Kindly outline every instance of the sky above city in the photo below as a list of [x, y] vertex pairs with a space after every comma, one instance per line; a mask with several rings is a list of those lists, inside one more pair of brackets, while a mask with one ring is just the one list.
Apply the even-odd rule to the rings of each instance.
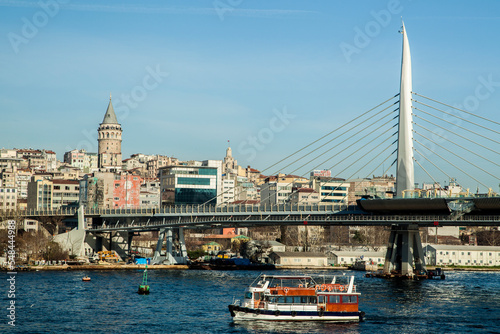
[[[0, 148], [33, 148], [54, 150], [61, 161], [66, 150], [81, 149], [97, 153], [97, 129], [103, 118], [111, 95], [115, 111], [123, 129], [122, 153], [124, 158], [136, 153], [168, 155], [183, 160], [223, 159], [229, 140], [235, 157], [240, 165], [264, 170], [278, 160], [399, 92], [401, 61], [401, 16], [404, 21], [410, 44], [413, 70], [413, 91], [449, 104], [467, 108], [482, 117], [499, 121], [500, 91], [500, 70], [498, 34], [500, 30], [500, 1], [301, 1], [287, 0], [134, 1], [0, 0], [0, 111]], [[416, 182], [431, 182], [427, 176], [416, 171]], [[488, 178], [494, 189], [498, 190], [498, 179]], [[477, 184], [462, 177], [461, 181], [472, 188]]]

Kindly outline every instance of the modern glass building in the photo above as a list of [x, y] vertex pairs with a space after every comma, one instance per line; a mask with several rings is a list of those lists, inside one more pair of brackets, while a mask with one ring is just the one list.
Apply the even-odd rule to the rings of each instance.
[[162, 205], [179, 205], [214, 204], [218, 203], [218, 195], [220, 192], [220, 184], [221, 178], [219, 166], [212, 167], [206, 166], [169, 166], [160, 168], [160, 173], [161, 195]]

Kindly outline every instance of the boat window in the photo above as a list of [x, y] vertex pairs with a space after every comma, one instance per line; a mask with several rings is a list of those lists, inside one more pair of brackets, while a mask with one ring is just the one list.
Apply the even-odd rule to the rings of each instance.
[[356, 295], [352, 296], [346, 295], [348, 296], [342, 296], [342, 303], [354, 303], [354, 304], [358, 302], [357, 297]]
[[283, 296], [279, 296], [281, 297], [277, 297], [277, 303], [283, 304], [284, 302], [285, 304], [285, 297]]
[[291, 296], [287, 296], [285, 300], [286, 300], [285, 303], [290, 304], [294, 303], [293, 302], [293, 297]]
[[326, 298], [324, 297], [327, 297], [323, 295], [319, 295], [318, 298], [318, 303], [324, 303], [326, 302]]
[[250, 292], [246, 292], [245, 295], [245, 299], [252, 299], [252, 293]]
[[340, 296], [338, 295], [330, 295], [329, 298], [329, 303], [340, 303]]
[[259, 292], [255, 292], [254, 295], [254, 299], [256, 300], [260, 300], [260, 297], [261, 293]]
[[311, 296], [309, 301], [310, 304], [315, 304], [317, 303], [317, 299], [316, 296]]
[[298, 296], [293, 296], [295, 297], [291, 297], [293, 298], [293, 302], [294, 304], [298, 304], [303, 303], [302, 301], [302, 297]]
[[268, 297], [269, 302], [272, 303], [276, 303], [276, 297], [269, 297], [271, 298]]

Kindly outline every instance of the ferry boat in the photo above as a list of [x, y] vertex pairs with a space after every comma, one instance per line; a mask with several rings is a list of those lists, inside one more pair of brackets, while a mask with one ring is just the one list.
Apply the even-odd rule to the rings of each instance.
[[344, 276], [345, 282], [336, 282], [341, 277], [329, 276], [319, 276], [314, 278], [310, 276], [282, 276], [261, 274], [245, 291], [243, 302], [237, 299], [228, 307], [234, 321], [245, 320], [292, 321], [320, 321], [343, 322], [357, 322], [363, 319], [365, 313], [358, 310], [360, 293], [358, 293], [354, 284], [354, 276]]

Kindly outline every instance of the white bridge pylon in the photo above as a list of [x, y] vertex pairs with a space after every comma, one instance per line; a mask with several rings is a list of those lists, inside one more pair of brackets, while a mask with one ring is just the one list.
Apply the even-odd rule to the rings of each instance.
[[[402, 198], [405, 190], [414, 190], [414, 182], [413, 146], [412, 129], [412, 81], [410, 49], [405, 27], [403, 22], [401, 32], [403, 37], [400, 91], [399, 123], [398, 140], [396, 182], [396, 197]], [[383, 274], [390, 277], [393, 272], [405, 277], [416, 277], [415, 274], [423, 274], [426, 272], [425, 263], [425, 259], [422, 248], [418, 225], [396, 224], [392, 226], [384, 265]]]
[[413, 151], [412, 126], [412, 81], [411, 62], [410, 49], [405, 27], [403, 23], [401, 32], [403, 36], [401, 75], [400, 89], [399, 116], [398, 144], [397, 155], [396, 190], [396, 197], [402, 197], [405, 190], [414, 190], [414, 174]]

